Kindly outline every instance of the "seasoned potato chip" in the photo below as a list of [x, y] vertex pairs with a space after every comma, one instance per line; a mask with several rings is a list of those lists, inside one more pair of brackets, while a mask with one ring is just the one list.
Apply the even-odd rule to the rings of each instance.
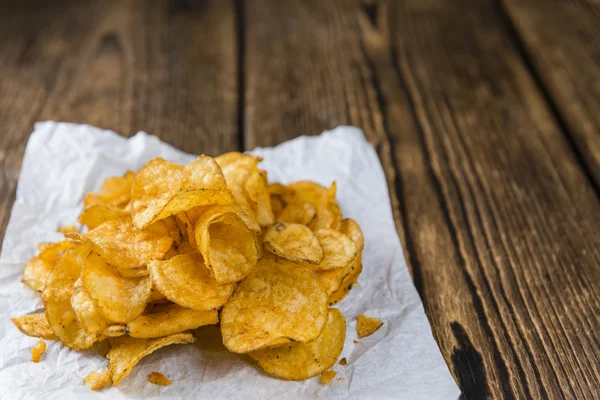
[[112, 177], [105, 180], [99, 192], [87, 194], [84, 200], [84, 210], [96, 204], [101, 204], [123, 208], [124, 208], [130, 200], [131, 189], [135, 176], [133, 172], [129, 171], [122, 177]]
[[304, 225], [293, 223], [288, 223], [279, 221], [269, 227], [264, 236], [263, 241], [263, 247], [270, 252], [276, 255], [298, 263], [320, 264], [324, 257], [324, 253], [317, 237], [309, 228]]
[[161, 373], [154, 371], [156, 372], [151, 372], [148, 377], [148, 381], [152, 383], [157, 385], [168, 386], [172, 384], [172, 382]]
[[270, 196], [267, 187], [267, 182], [266, 171], [256, 168], [250, 175], [246, 183], [245, 188], [251, 201], [255, 214], [256, 220], [261, 227], [265, 227], [271, 225], [274, 221], [274, 217], [270, 201]]
[[29, 336], [38, 337], [46, 339], [56, 339], [56, 336], [50, 327], [47, 319], [45, 313], [39, 313], [37, 314], [29, 314], [11, 318], [13, 323], [20, 331]]
[[309, 202], [316, 206], [319, 205], [321, 199], [328, 189], [312, 181], [297, 181], [286, 186], [287, 192], [282, 194], [285, 202], [287, 204], [295, 202]]
[[72, 225], [72, 224], [70, 225], [64, 225], [60, 226], [57, 230], [57, 232], [62, 233], [73, 232], [77, 232], [79, 231], [76, 225]]
[[219, 321], [218, 311], [201, 311], [183, 307], [173, 304], [166, 304], [158, 307], [150, 313], [144, 314], [129, 322], [124, 328], [124, 332], [132, 337], [143, 338], [161, 337], [177, 333], [207, 325], [217, 324]]
[[71, 298], [71, 305], [79, 322], [85, 331], [90, 334], [101, 332], [112, 323], [100, 313], [93, 301], [83, 286], [81, 276], [74, 284], [73, 294]]
[[78, 219], [78, 222], [87, 226], [89, 230], [92, 230], [103, 223], [123, 216], [128, 214], [128, 212], [122, 209], [112, 206], [104, 204], [94, 204], [82, 212]]
[[321, 372], [320, 383], [326, 385], [327, 385], [334, 379], [337, 374], [335, 371], [328, 370]]
[[338, 268], [327, 270], [320, 270], [316, 271], [318, 276], [321, 278], [326, 289], [328, 294], [330, 295], [339, 289], [341, 285], [344, 278], [352, 272], [356, 264], [355, 261], [348, 266], [344, 268]]
[[106, 222], [86, 234], [72, 233], [65, 234], [69, 238], [91, 244], [95, 252], [110, 264], [119, 268], [134, 269], [147, 265], [152, 260], [161, 259], [171, 247], [173, 240], [169, 234], [168, 227], [161, 221], [142, 230], [137, 229], [133, 224], [130, 216], [126, 215]]
[[74, 246], [73, 241], [62, 241], [57, 243], [47, 244], [42, 248], [40, 248], [40, 254], [30, 260], [26, 265], [23, 274], [23, 282], [36, 291], [42, 291], [44, 287], [47, 277], [54, 265], [64, 252]]
[[149, 264], [149, 269], [153, 282], [161, 293], [173, 302], [182, 306], [204, 311], [218, 309], [228, 300], [235, 288], [235, 284], [218, 284], [210, 274], [201, 255], [196, 252], [176, 256], [166, 261], [155, 261]]
[[100, 390], [109, 385], [110, 383], [110, 376], [109, 371], [104, 369], [93, 371], [86, 376], [83, 380], [92, 391]]
[[116, 268], [108, 264], [97, 254], [93, 253], [87, 257], [81, 276], [83, 286], [102, 315], [110, 321], [127, 323], [143, 313], [152, 289], [152, 279], [148, 276], [140, 278], [126, 278], [121, 276]]
[[286, 205], [278, 216], [277, 220], [291, 223], [295, 223], [304, 225], [308, 225], [313, 221], [316, 216], [317, 208], [316, 206], [308, 202], [294, 202]]
[[114, 386], [118, 385], [119, 382], [130, 373], [132, 368], [144, 357], [161, 348], [171, 344], [187, 344], [195, 342], [194, 336], [188, 333], [180, 333], [174, 335], [153, 339], [141, 339], [124, 336], [110, 339], [111, 349], [107, 354], [109, 371]]
[[239, 281], [246, 277], [255, 266], [259, 256], [258, 234], [261, 228], [254, 221], [243, 214], [235, 211], [233, 207], [225, 206], [214, 206], [205, 211], [199, 218], [195, 226], [195, 240], [209, 270], [216, 281], [221, 284], [231, 283]]
[[358, 255], [358, 251], [356, 246], [352, 240], [346, 235], [338, 231], [331, 229], [319, 229], [314, 232], [324, 252], [324, 257], [319, 265], [319, 269], [324, 270], [338, 268], [346, 268]]
[[378, 318], [372, 317], [368, 317], [362, 314], [357, 317], [357, 331], [359, 338], [361, 338], [369, 336], [378, 330], [384, 323]]
[[312, 270], [284, 260], [264, 257], [260, 260], [257, 266], [249, 276], [239, 284], [238, 288], [223, 308], [221, 314], [221, 329], [225, 346], [231, 351], [237, 353], [246, 353], [266, 347], [293, 341], [307, 342], [316, 338], [324, 328], [327, 317], [327, 295], [320, 279]]
[[78, 245], [65, 252], [57, 262], [48, 276], [42, 295], [46, 315], [49, 325], [57, 337], [66, 345], [71, 348], [80, 350], [89, 348], [97, 341], [101, 339], [101, 334], [89, 334], [83, 329], [71, 307], [71, 301], [74, 283], [78, 278], [90, 249], [88, 245]]
[[344, 317], [338, 309], [330, 309], [325, 327], [317, 338], [307, 343], [290, 343], [279, 347], [263, 349], [248, 354], [256, 360], [261, 368], [271, 375], [288, 380], [303, 380], [317, 375], [334, 365], [343, 348], [346, 332], [346, 325]]
[[350, 267], [351, 271], [349, 274], [345, 275], [337, 289], [329, 295], [329, 305], [331, 306], [336, 304], [340, 302], [350, 291], [355, 284], [362, 270], [362, 263], [360, 257], [357, 257], [352, 263]]
[[341, 211], [335, 199], [336, 191], [337, 189], [336, 182], [333, 182], [329, 189], [323, 194], [317, 206], [317, 212], [316, 217], [310, 224], [311, 229], [315, 230], [324, 228], [331, 229], [340, 230], [341, 227], [342, 215]]
[[132, 191], [132, 208], [133, 222], [137, 228], [143, 228], [154, 222], [190, 209], [197, 206], [232, 203], [233, 199], [220, 168], [212, 157], [202, 155], [188, 165], [183, 166], [169, 162], [161, 158], [152, 159], [138, 174], [133, 184]]
[[40, 361], [42, 356], [45, 352], [47, 347], [45, 342], [43, 341], [45, 340], [40, 339], [31, 349], [31, 356], [32, 362], [36, 363]]
[[354, 220], [350, 218], [342, 219], [340, 231], [350, 237], [357, 247], [359, 253], [363, 251], [364, 245], [364, 237], [361, 229], [358, 223]]

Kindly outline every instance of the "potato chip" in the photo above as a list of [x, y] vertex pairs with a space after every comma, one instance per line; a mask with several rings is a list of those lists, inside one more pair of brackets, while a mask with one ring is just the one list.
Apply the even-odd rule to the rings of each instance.
[[158, 307], [150, 313], [146, 313], [129, 322], [124, 328], [124, 332], [132, 337], [141, 338], [149, 338], [166, 336], [207, 325], [217, 324], [219, 321], [218, 311], [201, 311], [183, 307], [173, 304], [166, 304]]
[[23, 333], [30, 336], [56, 340], [56, 337], [50, 326], [46, 317], [45, 313], [38, 313], [36, 314], [29, 314], [11, 318], [11, 320], [16, 327]]
[[309, 202], [316, 206], [319, 204], [322, 197], [326, 193], [327, 189], [321, 185], [311, 181], [297, 181], [286, 186], [287, 192], [282, 194], [285, 202], [287, 204], [295, 202]]
[[157, 385], [168, 386], [172, 384], [172, 382], [161, 373], [154, 371], [156, 372], [151, 372], [148, 377], [148, 381], [152, 383]]
[[159, 301], [166, 299], [166, 296], [158, 290], [158, 288], [154, 285], [153, 284], [151, 291], [151, 293], [148, 299], [148, 303], [151, 303]]
[[143, 228], [159, 220], [178, 213], [183, 212], [197, 206], [232, 203], [233, 199], [220, 168], [212, 157], [202, 155], [188, 165], [183, 166], [169, 162], [161, 158], [152, 159], [138, 174], [133, 184], [132, 191], [132, 208], [133, 222], [137, 228]]
[[360, 257], [356, 258], [351, 265], [351, 272], [344, 277], [342, 281], [338, 287], [334, 292], [330, 294], [329, 299], [329, 306], [335, 305], [345, 298], [355, 284], [362, 270], [362, 263]]
[[95, 252], [110, 264], [119, 268], [132, 269], [144, 266], [152, 260], [161, 259], [171, 247], [173, 240], [169, 234], [168, 227], [161, 221], [140, 231], [133, 225], [131, 217], [127, 215], [104, 223], [86, 234], [70, 233], [66, 234], [69, 238], [91, 244]]
[[263, 247], [267, 250], [276, 255], [298, 263], [320, 264], [324, 257], [324, 252], [316, 236], [309, 228], [304, 225], [293, 223], [288, 223], [279, 221], [269, 227], [264, 236], [263, 241]]
[[88, 230], [92, 230], [105, 222], [116, 219], [128, 214], [128, 212], [122, 209], [112, 206], [104, 204], [95, 204], [87, 208], [86, 208], [78, 218], [78, 222], [88, 227]]
[[60, 226], [57, 230], [57, 232], [62, 233], [73, 232], [77, 232], [79, 231], [76, 225], [72, 225], [72, 224], [70, 225], [66, 225]]
[[334, 365], [343, 348], [346, 332], [346, 325], [344, 317], [338, 309], [330, 309], [325, 327], [317, 338], [306, 343], [290, 343], [279, 347], [263, 349], [248, 354], [256, 360], [261, 368], [271, 375], [288, 380], [303, 380], [317, 375]]
[[357, 247], [359, 253], [363, 251], [364, 245], [364, 237], [361, 229], [358, 223], [354, 220], [350, 218], [342, 219], [340, 231], [350, 237]]
[[176, 256], [166, 261], [155, 261], [149, 264], [149, 269], [153, 282], [161, 293], [173, 302], [182, 306], [204, 311], [218, 309], [228, 300], [235, 288], [235, 284], [218, 284], [210, 274], [201, 255], [196, 252]]
[[354, 242], [346, 235], [338, 231], [331, 229], [319, 229], [314, 232], [324, 252], [324, 257], [319, 265], [319, 269], [324, 270], [338, 268], [346, 268], [358, 255], [358, 250]]
[[343, 268], [338, 268], [327, 270], [320, 270], [316, 271], [318, 276], [321, 278], [328, 294], [330, 295], [339, 289], [342, 283], [343, 279], [353, 271], [353, 267], [355, 267], [355, 261], [347, 267]]
[[116, 268], [108, 264], [97, 254], [92, 253], [87, 258], [81, 274], [83, 286], [102, 315], [110, 321], [126, 323], [141, 315], [144, 310], [152, 289], [152, 280], [149, 276], [140, 278], [126, 278], [121, 276]]
[[163, 347], [173, 344], [187, 344], [195, 342], [194, 336], [188, 333], [180, 333], [174, 335], [153, 339], [141, 339], [124, 336], [110, 339], [111, 349], [107, 354], [109, 371], [114, 386], [118, 385], [119, 382], [130, 373], [132, 368], [144, 357]]
[[92, 391], [100, 390], [109, 385], [110, 383], [110, 376], [109, 371], [104, 369], [93, 371], [86, 376], [83, 380]]
[[260, 230], [258, 224], [244, 214], [236, 211], [231, 206], [214, 206], [205, 211], [200, 217], [195, 226], [195, 240], [209, 270], [216, 281], [221, 284], [231, 283], [239, 281], [248, 275], [255, 266], [259, 256], [258, 234]]
[[32, 362], [36, 363], [40, 361], [42, 356], [45, 352], [47, 347], [45, 342], [43, 341], [45, 340], [40, 339], [31, 349], [31, 356]]
[[133, 172], [129, 171], [122, 177], [111, 177], [105, 180], [99, 192], [87, 194], [84, 200], [84, 210], [96, 204], [101, 204], [123, 208], [124, 208], [130, 200], [131, 189], [135, 176]]
[[284, 185], [277, 183], [272, 183], [267, 185], [268, 192], [269, 190], [271, 207], [275, 218], [277, 217], [284, 208], [286, 204], [285, 203], [283, 197], [284, 194], [287, 193], [287, 189]]
[[326, 190], [321, 197], [317, 206], [317, 212], [316, 217], [310, 224], [310, 228], [314, 230], [325, 228], [330, 229], [340, 230], [341, 227], [342, 215], [341, 211], [335, 199], [337, 189], [336, 182], [333, 182], [329, 189]]
[[372, 317], [368, 317], [362, 314], [357, 317], [357, 331], [359, 338], [361, 338], [369, 336], [379, 329], [384, 323], [378, 318]]
[[69, 347], [80, 350], [89, 348], [97, 341], [101, 339], [101, 334], [89, 334], [83, 329], [71, 307], [71, 301], [74, 283], [79, 276], [90, 249], [88, 245], [78, 245], [65, 252], [57, 262], [48, 276], [42, 295], [47, 319], [50, 327], [58, 338]]
[[279, 221], [283, 221], [291, 223], [296, 223], [304, 225], [308, 225], [315, 219], [317, 210], [316, 206], [308, 202], [295, 202], [287, 205], [283, 209], [276, 219]]
[[105, 318], [98, 310], [92, 299], [84, 288], [80, 277], [74, 284], [73, 294], [71, 298], [71, 305], [79, 322], [85, 331], [90, 334], [93, 334], [101, 332], [111, 324], [111, 321]]
[[274, 217], [270, 201], [270, 196], [267, 187], [267, 182], [266, 171], [256, 168], [250, 175], [245, 185], [246, 191], [253, 207], [256, 220], [261, 227], [265, 227], [271, 225], [274, 221]]
[[23, 274], [23, 282], [36, 291], [42, 291], [44, 287], [47, 277], [54, 265], [64, 252], [74, 246], [73, 241], [62, 241], [57, 243], [47, 244], [42, 248], [40, 248], [40, 254], [30, 260], [26, 265]]
[[[137, 268], [120, 268], [115, 266], [116, 269], [120, 276], [127, 278], [141, 278], [149, 275], [148, 269], [146, 266]], [[168, 259], [168, 256], [171, 251], [171, 248], [164, 257]], [[173, 253], [174, 251], [173, 255], [176, 255], [176, 251], [172, 247]]]
[[284, 260], [265, 257], [259, 261], [257, 266], [247, 278], [239, 284], [238, 288], [223, 308], [221, 314], [221, 329], [225, 346], [231, 351], [237, 353], [246, 353], [266, 347], [293, 341], [307, 342], [316, 338], [324, 328], [327, 317], [327, 295], [321, 281], [314, 272], [309, 269]]
[[335, 371], [328, 370], [321, 372], [320, 383], [326, 385], [327, 385], [334, 379], [337, 374]]

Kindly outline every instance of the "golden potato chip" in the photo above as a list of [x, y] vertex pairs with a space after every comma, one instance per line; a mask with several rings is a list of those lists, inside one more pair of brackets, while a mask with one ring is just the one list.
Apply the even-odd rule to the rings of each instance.
[[[141, 278], [149, 275], [148, 269], [146, 266], [137, 268], [121, 268], [114, 266], [119, 274], [121, 276], [127, 278]], [[165, 258], [168, 258], [169, 252], [171, 252], [171, 248], [165, 255]], [[173, 253], [174, 256], [177, 253]]]
[[158, 289], [166, 298], [179, 305], [203, 311], [218, 309], [228, 300], [235, 288], [235, 284], [218, 284], [210, 274], [201, 255], [196, 252], [176, 256], [168, 260], [151, 262], [148, 267], [153, 281]]
[[328, 370], [321, 372], [320, 383], [326, 385], [327, 385], [334, 379], [337, 374], [335, 371]]
[[304, 225], [308, 225], [313, 221], [316, 216], [317, 208], [316, 206], [308, 202], [294, 202], [286, 205], [278, 216], [276, 220], [292, 223], [296, 223]]
[[151, 291], [151, 293], [148, 299], [148, 303], [151, 303], [159, 301], [166, 299], [166, 296], [158, 290], [158, 288], [154, 285], [153, 284]]
[[105, 180], [99, 192], [97, 193], [88, 193], [84, 200], [84, 210], [96, 204], [101, 204], [123, 208], [124, 208], [130, 200], [131, 189], [135, 176], [133, 172], [129, 171], [122, 177], [111, 177]]
[[321, 185], [311, 181], [297, 181], [286, 186], [286, 193], [282, 193], [285, 203], [287, 204], [295, 202], [309, 202], [316, 206], [318, 206], [324, 194], [326, 193], [327, 189]]
[[263, 239], [263, 247], [268, 251], [276, 255], [298, 263], [320, 264], [324, 257], [324, 252], [316, 236], [309, 228], [304, 225], [279, 221], [268, 228]]
[[152, 383], [157, 385], [168, 386], [172, 384], [172, 382], [161, 373], [154, 371], [156, 372], [151, 372], [148, 376], [148, 381]]
[[194, 336], [188, 333], [180, 333], [174, 335], [153, 339], [141, 339], [125, 336], [110, 339], [111, 350], [107, 353], [109, 373], [115, 387], [119, 382], [130, 373], [132, 368], [144, 357], [161, 348], [173, 344], [187, 344], [195, 342]]
[[57, 230], [57, 232], [62, 233], [73, 232], [77, 232], [79, 231], [76, 225], [72, 225], [72, 224], [70, 225], [66, 225], [60, 226]]
[[137, 229], [133, 224], [130, 216], [126, 215], [106, 222], [86, 234], [72, 233], [65, 234], [69, 238], [91, 244], [95, 252], [110, 264], [119, 268], [134, 269], [147, 265], [152, 260], [161, 259], [171, 247], [173, 240], [170, 235], [166, 224], [158, 222], [142, 230]]
[[113, 206], [102, 204], [94, 204], [82, 212], [78, 219], [78, 222], [87, 226], [89, 230], [92, 230], [105, 222], [119, 218], [128, 214], [128, 212], [122, 209]]
[[266, 347], [293, 341], [307, 342], [316, 338], [324, 328], [327, 318], [327, 295], [320, 279], [314, 272], [307, 268], [282, 259], [264, 257], [259, 261], [257, 266], [247, 278], [239, 284], [238, 288], [223, 308], [221, 314], [221, 328], [224, 345], [231, 351], [237, 353], [246, 353]]
[[350, 237], [357, 247], [359, 253], [363, 251], [364, 245], [364, 237], [361, 229], [358, 223], [354, 220], [350, 218], [342, 219], [340, 231]]
[[353, 267], [355, 267], [356, 262], [352, 262], [348, 267], [342, 268], [338, 268], [327, 270], [320, 270], [316, 271], [317, 275], [321, 278], [325, 287], [327, 291], [328, 295], [330, 295], [339, 289], [342, 283], [343, 279], [353, 271]]
[[57, 262], [48, 276], [42, 295], [47, 319], [50, 327], [58, 338], [67, 346], [79, 350], [86, 349], [102, 338], [100, 334], [88, 334], [83, 328], [77, 319], [76, 315], [71, 306], [71, 299], [75, 282], [78, 278], [85, 261], [90, 251], [89, 245], [78, 245], [65, 252]]
[[199, 218], [195, 226], [195, 240], [209, 270], [216, 281], [221, 284], [231, 283], [239, 281], [248, 275], [255, 266], [259, 256], [258, 233], [260, 233], [260, 227], [243, 213], [237, 212], [231, 206], [214, 206], [205, 211]]
[[357, 331], [359, 338], [361, 338], [369, 336], [379, 329], [384, 323], [378, 318], [372, 317], [368, 317], [362, 314], [357, 317]]
[[283, 185], [278, 183], [273, 183], [266, 185], [270, 195], [270, 201], [272, 210], [275, 218], [277, 217], [286, 205], [284, 201], [283, 196], [287, 192], [287, 188]]
[[64, 252], [74, 246], [73, 241], [63, 241], [46, 245], [40, 248], [40, 254], [30, 260], [26, 265], [23, 274], [23, 282], [36, 291], [42, 291], [44, 287], [47, 277], [54, 265]]
[[314, 230], [325, 228], [330, 229], [340, 230], [341, 227], [342, 215], [341, 211], [335, 199], [337, 187], [335, 182], [333, 182], [329, 189], [324, 192], [317, 206], [317, 213], [315, 219], [310, 224], [310, 228]]
[[85, 331], [90, 334], [101, 332], [112, 323], [102, 315], [98, 310], [92, 299], [84, 288], [80, 277], [74, 284], [73, 294], [71, 298], [71, 305], [79, 322]]
[[246, 183], [245, 188], [251, 201], [256, 219], [256, 220], [261, 227], [265, 227], [271, 225], [274, 221], [274, 217], [270, 201], [270, 196], [267, 187], [267, 182], [266, 171], [256, 168], [250, 175]]
[[29, 314], [11, 318], [11, 320], [16, 327], [23, 333], [30, 336], [56, 340], [56, 337], [50, 326], [46, 317], [45, 313], [38, 313], [36, 314]]
[[263, 349], [248, 354], [256, 360], [261, 368], [271, 375], [288, 380], [303, 380], [317, 375], [334, 365], [343, 348], [346, 332], [346, 325], [344, 317], [338, 309], [330, 309], [325, 327], [317, 338], [306, 343], [290, 343], [279, 347]]
[[127, 323], [123, 331], [131, 337], [142, 338], [149, 338], [166, 336], [207, 325], [217, 324], [219, 321], [218, 311], [201, 311], [183, 307], [173, 304], [167, 304], [157, 307], [149, 313], [146, 313]]
[[324, 257], [319, 265], [319, 269], [324, 270], [338, 268], [344, 268], [351, 264], [354, 259], [358, 256], [358, 250], [354, 242], [346, 235], [338, 231], [331, 229], [319, 229], [314, 232], [324, 252]]
[[220, 168], [212, 157], [202, 155], [188, 165], [183, 166], [169, 162], [161, 158], [157, 158], [152, 160], [144, 166], [135, 179], [132, 189], [132, 208], [133, 222], [137, 228], [143, 228], [159, 220], [185, 211], [197, 206], [232, 203], [233, 199]]
[[43, 341], [45, 340], [40, 339], [31, 349], [31, 356], [32, 362], [36, 363], [40, 361], [42, 356], [45, 352], [47, 347], [45, 342]]
[[127, 323], [142, 314], [152, 290], [152, 279], [148, 276], [140, 278], [126, 278], [121, 276], [116, 268], [108, 264], [97, 254], [93, 253], [87, 257], [81, 275], [83, 286], [102, 315], [110, 321]]
[[92, 391], [100, 390], [109, 385], [110, 383], [110, 376], [109, 371], [104, 369], [93, 371], [86, 376], [83, 380]]
[[49, 248], [50, 246], [54, 244], [55, 243], [45, 242], [40, 242], [36, 247], [39, 253], [41, 253], [45, 250]]
[[343, 300], [350, 291], [355, 284], [362, 270], [362, 263], [360, 257], [357, 257], [352, 263], [350, 267], [345, 268], [352, 268], [349, 274], [345, 275], [338, 287], [334, 292], [330, 294], [329, 299], [329, 305], [331, 306], [336, 304]]

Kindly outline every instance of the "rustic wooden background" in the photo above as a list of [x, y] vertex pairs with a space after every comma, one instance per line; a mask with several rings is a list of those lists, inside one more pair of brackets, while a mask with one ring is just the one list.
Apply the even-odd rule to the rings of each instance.
[[0, 0], [0, 232], [4, 232], [14, 197], [24, 148], [35, 121], [51, 119], [93, 124], [129, 135], [144, 129], [187, 152], [212, 154], [275, 144], [302, 134], [316, 134], [341, 123], [361, 126], [378, 153], [387, 175], [398, 229], [411, 270], [439, 346], [466, 398], [598, 398], [600, 394], [600, 113], [600, 2], [596, 0], [247, 0], [164, 1], [126, 0]]

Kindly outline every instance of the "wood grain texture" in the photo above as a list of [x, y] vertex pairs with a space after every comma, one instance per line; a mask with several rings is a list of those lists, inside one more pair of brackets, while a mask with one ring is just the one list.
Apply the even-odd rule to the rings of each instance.
[[503, 5], [525, 46], [526, 51], [556, 105], [557, 110], [564, 120], [580, 152], [583, 156], [596, 182], [596, 186], [600, 188], [600, 111], [600, 44], [600, 2], [589, 0], [552, 0], [548, 1], [528, 0], [504, 0]]
[[1, 242], [12, 205], [24, 148], [36, 120], [57, 120], [90, 124], [114, 130], [127, 136], [143, 129], [187, 152], [215, 154], [238, 149], [238, 50], [234, 2], [215, 0], [197, 2], [173, 1], [54, 1], [50, 2], [26, 0], [18, 2], [4, 1], [0, 3], [0, 122], [2, 129], [0, 141], [0, 230]]

